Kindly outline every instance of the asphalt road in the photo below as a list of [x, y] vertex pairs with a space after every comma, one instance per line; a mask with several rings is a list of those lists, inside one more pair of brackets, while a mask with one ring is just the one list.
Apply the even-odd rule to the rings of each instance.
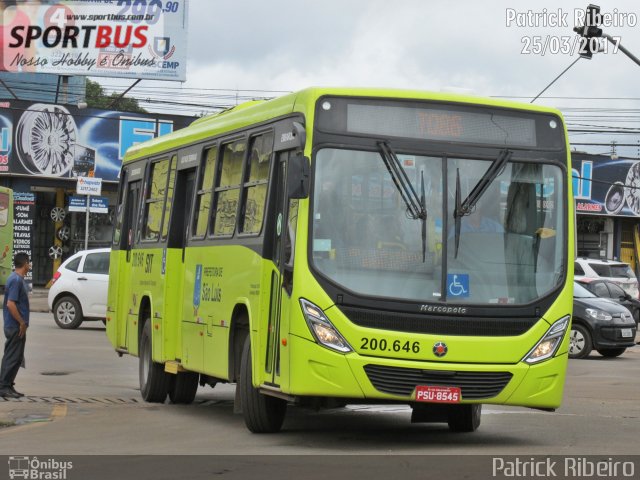
[[28, 396], [21, 400], [0, 401], [0, 455], [138, 454], [297, 455], [337, 454], [386, 455], [464, 454], [503, 455], [614, 455], [637, 454], [640, 430], [640, 346], [634, 347], [617, 359], [604, 359], [594, 352], [589, 359], [570, 361], [564, 404], [556, 413], [497, 406], [484, 406], [481, 429], [471, 434], [452, 434], [444, 424], [410, 424], [410, 408], [403, 406], [356, 406], [319, 412], [290, 407], [282, 432], [272, 435], [254, 435], [246, 430], [242, 416], [233, 414], [234, 386], [200, 387], [194, 405], [184, 406], [144, 404], [139, 397], [136, 358], [128, 357], [118, 358], [108, 342], [101, 322], [86, 322], [77, 330], [67, 331], [57, 328], [50, 314], [34, 313], [28, 335], [26, 369], [20, 369], [16, 387]]

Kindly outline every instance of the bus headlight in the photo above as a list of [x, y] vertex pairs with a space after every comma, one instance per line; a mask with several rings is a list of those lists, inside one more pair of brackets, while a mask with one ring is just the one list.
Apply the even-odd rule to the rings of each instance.
[[551, 358], [555, 353], [560, 345], [569, 325], [571, 316], [567, 315], [553, 324], [549, 329], [545, 335], [525, 357], [523, 360], [529, 364], [534, 364]]
[[311, 332], [318, 343], [333, 350], [343, 353], [347, 353], [353, 351], [348, 343], [332, 324], [320, 308], [305, 299], [300, 299], [300, 304], [302, 308], [305, 319]]

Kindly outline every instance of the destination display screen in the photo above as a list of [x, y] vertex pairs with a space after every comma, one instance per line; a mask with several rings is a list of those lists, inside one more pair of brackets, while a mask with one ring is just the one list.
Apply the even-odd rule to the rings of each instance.
[[382, 137], [398, 137], [433, 141], [471, 144], [500, 145], [519, 147], [550, 147], [559, 148], [564, 146], [562, 125], [558, 117], [551, 115], [474, 106], [433, 104], [402, 101], [383, 101], [337, 98], [322, 98], [318, 105], [318, 128], [322, 131]]

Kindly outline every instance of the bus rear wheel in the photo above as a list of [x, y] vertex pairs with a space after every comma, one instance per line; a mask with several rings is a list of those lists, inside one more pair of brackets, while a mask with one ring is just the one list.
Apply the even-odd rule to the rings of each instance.
[[169, 396], [171, 403], [178, 404], [191, 404], [195, 398], [196, 393], [198, 388], [199, 374], [194, 372], [180, 372], [172, 379], [169, 391]]
[[454, 432], [474, 432], [480, 426], [481, 420], [481, 414], [482, 404], [464, 404], [462, 405], [451, 405], [448, 415], [448, 425], [450, 430]]
[[171, 379], [168, 374], [164, 371], [164, 365], [152, 361], [151, 326], [151, 321], [149, 317], [145, 318], [139, 346], [139, 375], [140, 389], [142, 397], [145, 401], [153, 403], [163, 403], [167, 396]]
[[240, 390], [240, 397], [243, 414], [246, 426], [252, 433], [274, 433], [280, 430], [285, 416], [287, 404], [285, 400], [261, 394], [258, 389], [253, 387], [252, 378], [251, 347], [249, 334], [247, 334], [242, 353], [240, 378], [237, 386]]

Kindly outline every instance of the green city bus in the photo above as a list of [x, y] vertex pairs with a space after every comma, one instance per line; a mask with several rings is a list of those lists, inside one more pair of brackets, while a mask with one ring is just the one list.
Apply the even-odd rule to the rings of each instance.
[[281, 428], [288, 404], [318, 408], [371, 403], [411, 405], [411, 422], [444, 422], [454, 431], [474, 431], [480, 424], [481, 404], [500, 404], [554, 410], [561, 404], [567, 361], [569, 323], [572, 314], [573, 218], [570, 154], [564, 122], [558, 110], [504, 101], [435, 93], [373, 89], [313, 88], [267, 101], [253, 101], [196, 121], [189, 127], [130, 148], [123, 162], [111, 256], [107, 334], [117, 353], [138, 356], [141, 397], [150, 402], [192, 403], [199, 384], [236, 383], [235, 408], [252, 432], [275, 432]]
[[14, 217], [13, 194], [12, 189], [5, 187], [0, 187], [0, 286], [4, 287], [10, 274], [13, 272], [13, 253], [14, 231]]

